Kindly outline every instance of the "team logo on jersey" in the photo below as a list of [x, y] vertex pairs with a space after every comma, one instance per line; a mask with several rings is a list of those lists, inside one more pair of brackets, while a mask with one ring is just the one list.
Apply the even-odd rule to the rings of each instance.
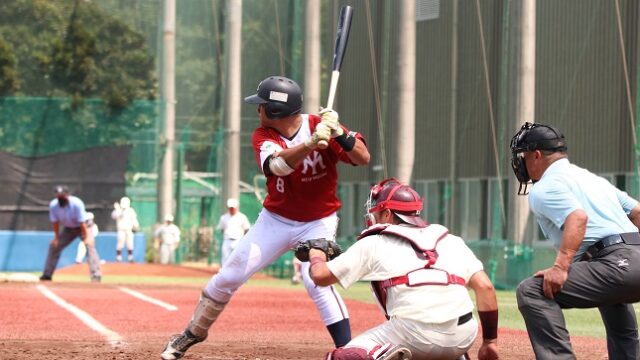
[[[319, 152], [313, 151], [310, 155], [305, 158], [303, 162], [303, 167], [302, 174], [306, 175], [310, 175], [312, 177], [317, 175], [319, 171], [325, 170], [326, 166], [324, 164], [323, 159]], [[312, 173], [308, 174], [308, 173], [310, 168]]]

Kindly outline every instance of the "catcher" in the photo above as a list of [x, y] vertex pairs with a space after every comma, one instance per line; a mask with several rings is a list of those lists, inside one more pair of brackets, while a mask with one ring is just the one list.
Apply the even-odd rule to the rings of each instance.
[[359, 335], [342, 348], [331, 351], [324, 359], [339, 360], [361, 360], [384, 359], [388, 360], [425, 359], [451, 360], [468, 358], [466, 354], [478, 335], [478, 325], [472, 314], [474, 307], [466, 287], [474, 290], [482, 329], [483, 341], [478, 353], [478, 360], [498, 359], [497, 342], [498, 311], [494, 287], [483, 270], [483, 266], [460, 237], [449, 234], [445, 227], [435, 224], [428, 225], [419, 216], [423, 203], [421, 197], [410, 187], [394, 179], [387, 179], [372, 187], [367, 204], [366, 220], [369, 227], [360, 234], [359, 240], [340, 256], [341, 250], [331, 242], [323, 240], [311, 240], [297, 247], [296, 256], [302, 261], [310, 261], [310, 275], [314, 283], [320, 286], [326, 286], [339, 282], [345, 289], [360, 279], [371, 281], [372, 290], [388, 321]]

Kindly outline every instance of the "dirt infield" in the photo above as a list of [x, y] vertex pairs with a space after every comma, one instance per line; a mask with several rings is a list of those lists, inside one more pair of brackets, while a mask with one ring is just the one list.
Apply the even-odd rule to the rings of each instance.
[[[158, 359], [160, 352], [170, 335], [183, 329], [190, 317], [201, 290], [199, 286], [181, 287], [162, 285], [126, 285], [126, 288], [177, 307], [178, 311], [171, 311], [135, 297], [123, 291], [118, 284], [64, 283], [55, 281], [42, 284], [0, 284], [0, 342], [3, 350], [1, 359], [42, 360], [56, 359], [127, 360]], [[249, 359], [253, 360], [320, 359], [332, 344], [313, 304], [302, 288], [282, 289], [252, 286], [240, 288], [213, 328], [208, 339], [192, 348], [185, 359]], [[200, 269], [153, 265], [119, 264], [105, 264], [104, 276], [120, 274], [203, 277], [203, 284], [216, 269]], [[534, 359], [526, 334], [522, 331], [500, 328], [499, 337], [502, 359]], [[375, 305], [347, 300], [354, 336], [383, 321], [383, 317]], [[70, 312], [43, 295], [44, 291], [49, 291], [90, 316], [118, 337], [121, 341], [107, 341], [108, 337], [91, 328]], [[603, 339], [579, 338], [571, 338], [579, 359], [606, 359], [606, 343]], [[85, 266], [76, 266], [58, 272], [70, 274], [89, 274]], [[476, 359], [477, 347], [473, 347], [472, 358]]]
[[[173, 265], [147, 264], [129, 263], [107, 263], [100, 266], [104, 276], [117, 275], [159, 276], [170, 277], [199, 277], [208, 278], [215, 274], [219, 269], [217, 265], [209, 267], [196, 267]], [[55, 272], [55, 274], [80, 275], [85, 275], [89, 276], [89, 269], [87, 264], [81, 264], [63, 268]], [[255, 276], [261, 276], [259, 273]]]

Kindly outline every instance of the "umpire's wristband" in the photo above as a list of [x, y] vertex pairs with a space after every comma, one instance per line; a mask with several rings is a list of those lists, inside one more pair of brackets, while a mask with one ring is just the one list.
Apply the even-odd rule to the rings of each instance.
[[336, 142], [347, 152], [351, 151], [354, 147], [356, 142], [356, 139], [353, 133], [349, 132], [350, 133], [343, 133], [342, 135], [335, 137]]

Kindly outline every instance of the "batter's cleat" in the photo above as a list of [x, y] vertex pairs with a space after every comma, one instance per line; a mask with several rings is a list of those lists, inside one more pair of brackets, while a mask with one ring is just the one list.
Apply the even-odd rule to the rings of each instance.
[[200, 339], [193, 335], [189, 330], [185, 330], [183, 333], [174, 335], [166, 346], [161, 355], [162, 360], [174, 360], [182, 358], [187, 350], [193, 345], [197, 343], [201, 342], [205, 339]]
[[396, 345], [384, 353], [381, 357], [377, 358], [377, 360], [409, 360], [413, 357], [409, 349], [401, 345]]

